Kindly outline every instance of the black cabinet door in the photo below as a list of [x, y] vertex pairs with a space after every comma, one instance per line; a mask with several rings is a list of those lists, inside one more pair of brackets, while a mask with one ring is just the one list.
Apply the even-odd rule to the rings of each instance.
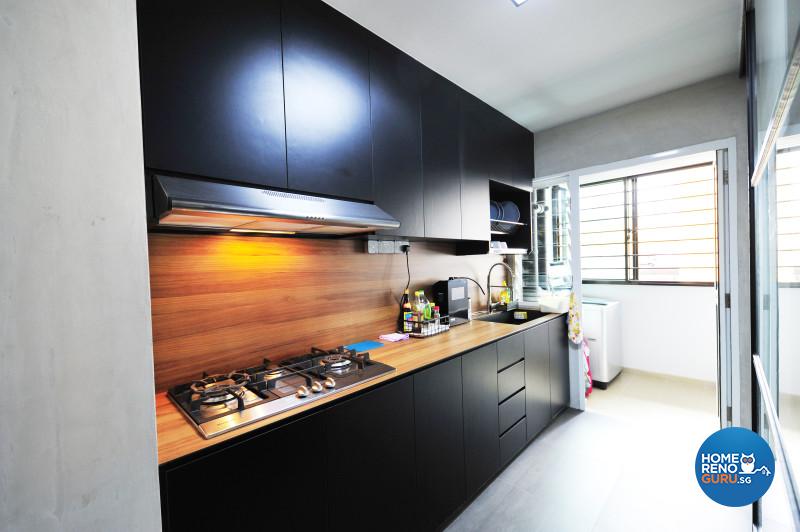
[[[329, 457], [321, 450], [320, 442], [325, 441], [324, 426], [320, 417], [315, 415], [298, 420], [269, 432], [254, 437], [182, 466], [161, 470], [162, 519], [164, 530], [168, 532], [272, 529], [277, 530], [304, 531], [326, 522], [327, 506], [325, 494], [329, 492], [323, 472]], [[303, 496], [311, 492], [317, 496]]]
[[511, 140], [513, 151], [511, 157], [511, 165], [512, 185], [523, 188], [530, 189], [532, 186], [532, 182], [534, 174], [534, 134], [521, 126], [517, 125], [515, 133]]
[[499, 457], [497, 386], [497, 344], [492, 344], [462, 355], [465, 472], [467, 494], [468, 498], [478, 492], [497, 472], [500, 466]]
[[549, 340], [548, 327], [546, 323], [535, 327], [525, 332], [525, 383], [526, 403], [527, 435], [528, 441], [536, 436], [549, 422], [551, 418], [550, 395]]
[[569, 351], [566, 320], [563, 316], [548, 322], [549, 334], [550, 382], [551, 418], [555, 416], [568, 406], [570, 397], [569, 374]]
[[371, 157], [369, 81], [369, 53], [367, 32], [351, 20], [319, 0], [283, 0], [282, 15], [288, 180], [289, 188], [303, 191], [359, 199], [371, 200], [373, 196]]
[[280, 5], [277, 0], [242, 0], [232, 5], [208, 0], [139, 0], [138, 7], [140, 65], [145, 165], [149, 168], [193, 174], [267, 186], [287, 187], [281, 44]]
[[509, 118], [497, 112], [494, 126], [491, 130], [494, 136], [491, 141], [491, 147], [493, 151], [493, 155], [491, 159], [490, 178], [510, 185], [530, 189], [533, 176], [533, 133]]
[[416, 374], [414, 380], [415, 429], [417, 460], [417, 504], [420, 530], [429, 531], [438, 529], [465, 500], [464, 450], [463, 425], [461, 357], [457, 357]]
[[380, 233], [415, 237], [425, 237], [423, 217], [423, 183], [420, 138], [420, 99], [418, 62], [376, 37], [371, 40], [370, 55], [370, 89], [373, 153], [373, 171], [375, 187], [375, 203], [401, 222], [400, 228]]
[[495, 109], [491, 108], [486, 113], [486, 146], [489, 178], [509, 185], [513, 185], [513, 178], [511, 174], [513, 152], [510, 142], [512, 135], [512, 121]]
[[473, 96], [461, 91], [461, 150], [462, 164], [461, 187], [461, 209], [462, 239], [489, 241], [489, 182], [492, 153], [491, 147], [492, 139], [491, 108]]
[[420, 67], [420, 83], [424, 204], [424, 233], [427, 238], [461, 239], [461, 170], [459, 129], [460, 89], [452, 83], [434, 72], [424, 67]]
[[[338, 405], [325, 413], [327, 441], [323, 454], [328, 458], [327, 471], [328, 490], [309, 497], [300, 497], [311, 503], [324, 499], [329, 503], [328, 529], [332, 531], [371, 531], [377, 529], [402, 532], [415, 529], [415, 481], [413, 380], [408, 377]], [[305, 493], [317, 491], [311, 484]], [[322, 449], [317, 449], [314, 461]]]

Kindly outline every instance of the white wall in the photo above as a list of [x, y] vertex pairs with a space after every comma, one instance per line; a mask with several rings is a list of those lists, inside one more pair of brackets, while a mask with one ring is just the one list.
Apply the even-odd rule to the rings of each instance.
[[0, 383], [0, 527], [3, 531], [150, 532], [160, 529], [141, 130], [135, 0], [0, 0]]
[[623, 367], [707, 381], [716, 382], [717, 349], [716, 344], [716, 296], [714, 287], [583, 284], [583, 297], [594, 297], [620, 301], [623, 326]]
[[779, 389], [781, 394], [787, 394], [800, 395], [800, 288], [791, 288], [785, 287], [779, 289], [779, 369]]
[[535, 175], [541, 177], [631, 159], [665, 151], [735, 137], [736, 143], [738, 238], [735, 249], [739, 274], [737, 304], [740, 317], [733, 327], [739, 343], [738, 364], [733, 375], [739, 374], [740, 393], [733, 414], [739, 413], [740, 423], [747, 427], [750, 419], [750, 308], [747, 125], [746, 87], [744, 81], [732, 73], [689, 86], [543, 131], [535, 133]]

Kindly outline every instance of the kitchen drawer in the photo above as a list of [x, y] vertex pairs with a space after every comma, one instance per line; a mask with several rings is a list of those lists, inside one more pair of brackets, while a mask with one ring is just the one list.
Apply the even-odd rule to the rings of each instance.
[[526, 421], [524, 417], [515, 425], [500, 437], [500, 452], [501, 464], [505, 464], [515, 457], [525, 445], [526, 439]]
[[519, 420], [525, 416], [525, 390], [521, 390], [499, 405], [499, 430], [498, 434], [502, 434]]
[[498, 403], [502, 402], [515, 393], [525, 387], [524, 370], [524, 359], [508, 368], [498, 374]]
[[505, 338], [497, 342], [498, 354], [498, 371], [505, 369], [524, 358], [524, 334], [515, 334], [515, 335]]

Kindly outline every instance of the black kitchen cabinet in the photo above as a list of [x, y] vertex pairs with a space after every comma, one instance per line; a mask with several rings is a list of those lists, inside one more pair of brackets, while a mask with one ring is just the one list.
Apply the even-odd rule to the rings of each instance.
[[282, 5], [282, 20], [288, 184], [291, 189], [329, 195], [368, 200], [373, 198], [371, 152], [368, 33], [353, 21], [319, 0], [283, 0]]
[[547, 322], [549, 338], [549, 361], [550, 385], [551, 417], [554, 417], [569, 405], [570, 398], [569, 389], [569, 351], [566, 319], [562, 316]]
[[415, 431], [417, 462], [417, 486], [418, 530], [437, 530], [456, 510], [465, 500], [464, 439], [463, 426], [461, 356], [414, 374]]
[[325, 441], [324, 425], [320, 416], [312, 415], [230, 446], [203, 458], [172, 468], [162, 468], [161, 479], [163, 529], [167, 532], [240, 530], [261, 530], [265, 528], [292, 531], [304, 531], [325, 522], [327, 510], [325, 499], [329, 494], [324, 473], [329, 456], [320, 450], [320, 443]]
[[511, 366], [524, 358], [525, 353], [524, 348], [524, 334], [516, 334], [497, 341], [498, 357], [497, 371], [499, 372]]
[[490, 178], [508, 185], [522, 187], [530, 190], [533, 176], [533, 134], [525, 128], [499, 112], [493, 110], [492, 125], [492, 141], [491, 145], [492, 155], [490, 173]]
[[462, 356], [462, 366], [465, 468], [467, 497], [473, 496], [496, 474], [500, 465], [499, 454], [497, 389], [497, 344], [490, 344]]
[[282, 70], [280, 4], [278, 0], [242, 0], [232, 5], [208, 0], [139, 0], [138, 14], [144, 153], [146, 167], [265, 186], [286, 187], [287, 183]]
[[[328, 531], [371, 531], [377, 529], [402, 532], [416, 529], [415, 517], [417, 510], [415, 503], [414, 407], [413, 380], [407, 377], [336, 406], [325, 413], [327, 442], [324, 452], [318, 450], [307, 458], [314, 462], [320, 455], [327, 456], [327, 473], [328, 491], [311, 494], [307, 500], [324, 499], [329, 506], [328, 519]], [[315, 488], [313, 478], [306, 492]]]
[[548, 327], [546, 323], [532, 328], [524, 332], [525, 354], [525, 384], [526, 400], [527, 440], [533, 439], [551, 420], [550, 389], [550, 353]]
[[460, 239], [462, 235], [461, 176], [460, 137], [459, 129], [460, 97], [460, 88], [431, 70], [420, 66], [421, 144], [423, 165], [424, 209], [424, 233], [426, 238]]
[[370, 89], [372, 132], [373, 170], [375, 190], [375, 203], [401, 222], [400, 228], [380, 233], [415, 237], [425, 237], [425, 227], [423, 213], [423, 182], [420, 137], [420, 95], [419, 64], [410, 57], [378, 38], [371, 40], [370, 55]]
[[530, 190], [532, 186], [532, 182], [534, 175], [534, 134], [521, 126], [516, 125], [515, 132], [511, 141], [512, 148], [511, 165], [512, 185], [518, 187]]
[[467, 240], [488, 241], [490, 237], [489, 218], [489, 204], [490, 200], [489, 187], [490, 170], [492, 166], [492, 150], [493, 140], [492, 115], [494, 111], [483, 102], [468, 93], [461, 91], [461, 111], [460, 115], [462, 172], [461, 179], [461, 238]]

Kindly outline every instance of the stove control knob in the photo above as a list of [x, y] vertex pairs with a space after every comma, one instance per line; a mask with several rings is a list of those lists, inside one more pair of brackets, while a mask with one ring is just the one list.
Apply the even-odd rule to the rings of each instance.
[[318, 381], [314, 381], [311, 386], [311, 390], [315, 393], [320, 393], [323, 389], [322, 383]]
[[329, 389], [331, 389], [335, 387], [336, 383], [334, 379], [330, 377], [327, 377], [324, 382], [324, 386]]
[[296, 396], [299, 398], [303, 398], [308, 396], [309, 394], [309, 389], [305, 386], [304, 385], [299, 387], [296, 391]]

